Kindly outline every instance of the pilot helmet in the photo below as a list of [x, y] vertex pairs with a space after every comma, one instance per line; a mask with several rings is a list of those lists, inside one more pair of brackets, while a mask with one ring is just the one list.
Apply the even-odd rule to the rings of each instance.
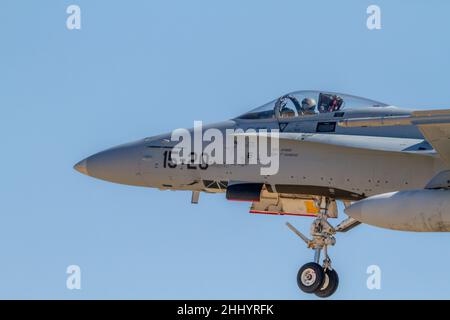
[[314, 110], [316, 106], [317, 105], [315, 100], [311, 98], [304, 98], [302, 101], [302, 109], [306, 111], [314, 111]]

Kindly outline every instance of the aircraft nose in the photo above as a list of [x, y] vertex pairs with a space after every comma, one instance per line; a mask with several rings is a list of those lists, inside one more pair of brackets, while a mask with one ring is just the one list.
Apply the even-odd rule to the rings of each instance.
[[74, 169], [79, 172], [81, 173], [89, 176], [89, 174], [87, 170], [87, 159], [86, 159], [81, 160], [81, 161], [74, 165]]
[[139, 165], [139, 161], [141, 157], [140, 143], [130, 143], [99, 152], [75, 164], [74, 169], [83, 174], [100, 179], [116, 183], [141, 186], [143, 183], [140, 174]]

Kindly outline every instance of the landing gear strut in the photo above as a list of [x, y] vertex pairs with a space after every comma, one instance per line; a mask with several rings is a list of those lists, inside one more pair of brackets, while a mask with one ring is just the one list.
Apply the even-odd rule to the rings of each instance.
[[[300, 289], [306, 293], [315, 293], [318, 297], [325, 298], [330, 296], [336, 291], [339, 282], [338, 275], [331, 265], [331, 260], [328, 254], [328, 247], [333, 246], [336, 242], [335, 236], [336, 232], [335, 228], [327, 221], [328, 217], [328, 210], [332, 200], [326, 197], [322, 197], [317, 200], [317, 205], [320, 209], [319, 214], [312, 224], [310, 231], [312, 239], [309, 239], [289, 223], [287, 223], [288, 227], [302, 239], [306, 243], [308, 248], [313, 249], [315, 253], [313, 262], [308, 263], [302, 266], [298, 272], [297, 279], [297, 283]], [[322, 250], [324, 254], [324, 260], [320, 266], [320, 258]]]

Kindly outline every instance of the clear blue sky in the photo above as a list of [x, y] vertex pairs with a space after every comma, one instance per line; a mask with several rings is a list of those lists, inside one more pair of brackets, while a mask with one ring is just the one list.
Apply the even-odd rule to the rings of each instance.
[[[0, 247], [0, 298], [150, 298], [207, 299], [228, 298], [311, 299], [297, 288], [295, 279], [298, 268], [312, 259], [312, 252], [283, 225], [287, 220], [307, 232], [311, 219], [250, 215], [246, 203], [228, 203], [222, 195], [201, 195], [200, 204], [191, 206], [189, 193], [152, 190], [112, 184], [84, 176], [71, 169], [75, 162], [97, 151], [125, 142], [192, 125], [194, 120], [209, 122], [230, 118], [293, 90], [320, 89], [345, 92], [413, 108], [433, 108], [450, 107], [449, 75], [450, 71], [449, 13], [450, 5], [448, 1], [216, 1], [205, 0], [143, 1], [35, 1], [1, 0], [0, 5], [0, 94], [2, 151], [1, 156]], [[341, 281], [335, 298], [450, 298], [449, 252], [450, 234], [419, 234], [389, 231], [363, 225], [340, 237], [331, 254]], [[382, 30], [370, 32], [366, 27], [366, 7], [374, 2], [382, 9]], [[82, 291], [66, 290], [66, 266], [78, 264], [82, 270]], [[69, 31], [66, 27], [66, 9], [71, 3], [81, 6], [82, 30]], [[382, 268], [382, 290], [366, 289], [366, 268], [374, 263]]]

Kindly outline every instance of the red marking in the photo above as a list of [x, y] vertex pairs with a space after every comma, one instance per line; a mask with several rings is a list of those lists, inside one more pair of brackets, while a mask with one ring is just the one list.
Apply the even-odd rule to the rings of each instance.
[[300, 214], [288, 213], [284, 213], [268, 211], [251, 210], [248, 212], [255, 214], [260, 214], [277, 215], [284, 215], [295, 216], [312, 217], [317, 217], [317, 215], [315, 214]]

